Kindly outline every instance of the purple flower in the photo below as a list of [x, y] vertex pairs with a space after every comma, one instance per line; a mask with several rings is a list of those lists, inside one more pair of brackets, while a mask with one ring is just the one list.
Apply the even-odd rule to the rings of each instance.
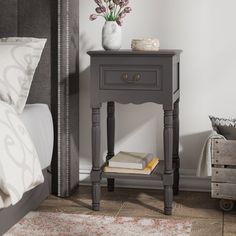
[[129, 4], [129, 0], [121, 0], [120, 5], [119, 3], [120, 7], [124, 7], [128, 5]]
[[126, 15], [127, 14], [123, 11], [119, 14], [119, 18], [124, 18]]
[[97, 19], [97, 15], [95, 14], [91, 14], [89, 18], [92, 22], [93, 21]]
[[122, 26], [123, 24], [123, 20], [121, 18], [117, 18], [117, 20], [116, 21], [119, 26]]
[[100, 0], [94, 0], [95, 2], [98, 6], [102, 6], [102, 1]]
[[95, 4], [96, 2], [95, 14], [91, 14], [89, 18], [92, 22], [93, 21], [99, 17], [97, 16], [104, 18], [106, 22], [107, 21], [116, 21], [118, 25], [122, 26], [123, 22], [123, 20], [126, 16], [128, 12], [129, 13], [133, 10], [128, 6], [130, 2], [129, 0], [94, 0]]
[[121, 0], [113, 0], [114, 4], [119, 5], [121, 2]]
[[106, 12], [106, 8], [103, 6], [99, 7], [98, 7], [94, 10], [99, 14]]
[[125, 5], [126, 7], [129, 3], [129, 0], [125, 0]]
[[132, 11], [131, 7], [125, 7], [124, 10], [125, 13], [130, 13]]
[[110, 3], [109, 8], [109, 10], [113, 11], [115, 7], [116, 6], [112, 3]]

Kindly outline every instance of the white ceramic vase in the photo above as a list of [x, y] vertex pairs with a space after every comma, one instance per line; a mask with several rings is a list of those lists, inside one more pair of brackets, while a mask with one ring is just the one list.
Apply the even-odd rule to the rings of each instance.
[[102, 45], [105, 50], [118, 50], [121, 48], [122, 42], [122, 34], [121, 27], [115, 22], [117, 21], [106, 21], [103, 27], [102, 34]]

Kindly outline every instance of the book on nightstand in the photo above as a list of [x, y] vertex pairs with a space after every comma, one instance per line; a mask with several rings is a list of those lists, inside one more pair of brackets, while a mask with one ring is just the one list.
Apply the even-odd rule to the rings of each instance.
[[142, 170], [146, 167], [148, 163], [150, 163], [154, 157], [153, 158], [153, 154], [149, 153], [145, 153], [127, 152], [122, 151], [120, 152], [109, 160], [109, 167], [118, 168], [128, 168]]
[[142, 169], [138, 169], [126, 168], [121, 168], [106, 166], [104, 168], [104, 172], [117, 173], [122, 173], [139, 174], [143, 174], [148, 175], [152, 173], [152, 172], [155, 168], [159, 162], [159, 158], [155, 157]]

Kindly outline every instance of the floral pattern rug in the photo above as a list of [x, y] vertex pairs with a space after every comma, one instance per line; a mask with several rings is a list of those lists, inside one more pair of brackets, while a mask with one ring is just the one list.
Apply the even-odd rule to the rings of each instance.
[[68, 214], [62, 213], [32, 212], [26, 216], [3, 236], [119, 236], [136, 236], [140, 235], [145, 236], [190, 236], [192, 224], [191, 221], [183, 220], [161, 219], [142, 218], [120, 217], [99, 216], [91, 215]]

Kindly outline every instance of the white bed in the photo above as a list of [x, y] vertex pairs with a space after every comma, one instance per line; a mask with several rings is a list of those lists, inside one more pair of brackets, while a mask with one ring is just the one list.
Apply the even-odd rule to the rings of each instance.
[[[36, 187], [30, 190], [25, 192], [21, 198], [16, 204], [6, 207], [0, 208], [0, 235], [3, 235], [8, 229], [22, 218], [28, 212], [37, 208], [43, 200], [47, 198], [51, 192], [51, 174], [47, 171], [50, 166], [52, 158], [53, 142], [53, 131], [52, 118], [51, 113], [47, 105], [43, 104], [34, 104], [32, 105], [26, 105], [26, 106], [23, 112], [20, 116], [20, 120], [25, 126], [29, 134], [34, 145], [39, 158], [39, 163], [38, 161], [39, 169], [41, 167], [43, 175], [44, 181]], [[18, 175], [13, 174], [13, 177]], [[6, 173], [13, 173], [11, 171]]]
[[53, 139], [54, 135], [53, 130], [53, 124], [51, 112], [46, 104], [27, 104], [24, 109], [23, 113], [20, 116], [20, 118], [26, 127], [29, 133], [36, 148], [39, 158], [42, 170], [50, 166], [52, 158], [53, 146]]

